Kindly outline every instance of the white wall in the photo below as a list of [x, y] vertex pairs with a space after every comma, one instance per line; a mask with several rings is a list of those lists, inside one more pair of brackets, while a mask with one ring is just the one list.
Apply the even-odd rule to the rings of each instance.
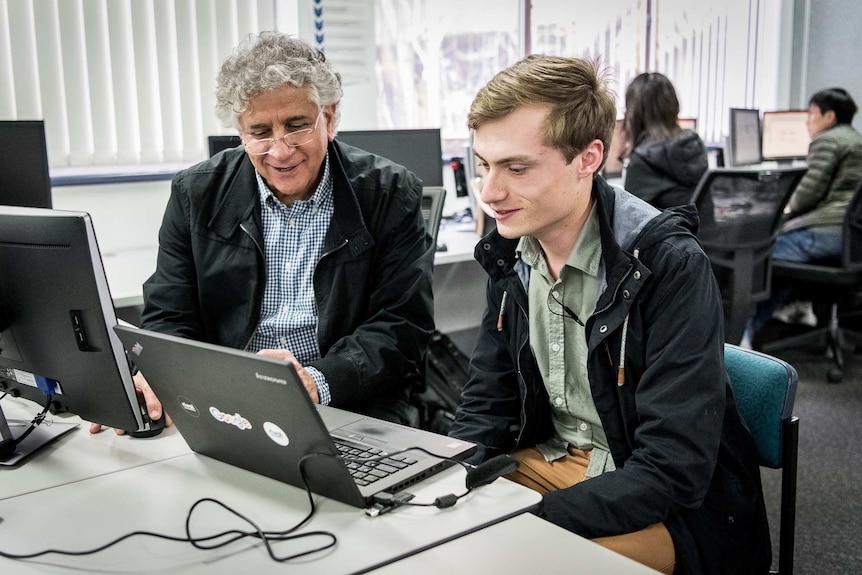
[[170, 180], [159, 181], [79, 186], [61, 186], [53, 188], [53, 208], [58, 209], [88, 212], [92, 217], [101, 252], [105, 255], [110, 255], [125, 251], [153, 248], [158, 245], [158, 232], [163, 214], [170, 192]]

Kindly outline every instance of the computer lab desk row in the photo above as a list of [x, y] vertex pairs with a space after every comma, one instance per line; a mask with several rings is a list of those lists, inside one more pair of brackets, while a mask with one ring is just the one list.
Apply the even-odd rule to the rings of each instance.
[[[266, 573], [280, 571], [314, 574], [358, 573], [427, 575], [442, 573], [524, 573], [643, 574], [655, 572], [527, 513], [540, 501], [536, 493], [502, 478], [469, 494], [451, 508], [404, 507], [377, 517], [369, 517], [364, 511], [315, 495], [316, 514], [296, 532], [328, 532], [337, 539], [333, 547], [282, 563], [275, 563], [258, 540], [246, 538], [217, 549], [203, 550], [184, 543], [137, 535], [98, 553], [80, 556], [47, 555], [27, 562], [0, 558], [0, 572], [20, 574], [95, 573]], [[127, 533], [139, 530], [184, 537], [187, 516], [194, 503], [204, 497], [218, 501], [253, 521], [264, 531], [286, 531], [310, 512], [308, 497], [304, 490], [192, 453], [174, 427], [151, 439], [134, 439], [107, 431], [91, 436], [87, 424], [74, 417], [52, 416], [56, 420], [81, 422], [79, 427], [40, 450], [16, 467], [0, 467], [0, 552], [22, 554], [51, 548], [75, 551], [93, 549]], [[200, 504], [189, 522], [192, 536], [201, 537], [232, 529], [249, 531], [251, 526], [214, 503]], [[464, 470], [457, 465], [411, 488], [417, 502], [433, 501], [439, 495], [464, 492]], [[282, 557], [329, 543], [329, 535], [320, 535], [272, 545], [275, 554]], [[26, 419], [39, 409], [33, 404], [6, 397], [2, 404], [8, 418]]]

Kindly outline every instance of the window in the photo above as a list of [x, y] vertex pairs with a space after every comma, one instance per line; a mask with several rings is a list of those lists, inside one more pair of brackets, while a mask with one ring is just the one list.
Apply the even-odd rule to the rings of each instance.
[[516, 0], [471, 1], [457, 0], [375, 0], [378, 95], [378, 127], [402, 129], [440, 127], [444, 146], [444, 154], [461, 155], [468, 136], [466, 118], [469, 106], [477, 90], [497, 72], [516, 62], [522, 54], [518, 32], [520, 2]]
[[[373, 14], [374, 32], [363, 42], [376, 44], [365, 60], [375, 59], [377, 119], [367, 128], [440, 128], [446, 155], [461, 155], [467, 139], [466, 114], [476, 91], [496, 73], [529, 52], [596, 57], [612, 71], [619, 103], [629, 80], [642, 71], [661, 71], [669, 76], [679, 92], [683, 117], [698, 118], [698, 129], [707, 141], [719, 141], [727, 131], [729, 107], [776, 109], [778, 56], [784, 0], [735, 0], [693, 3], [687, 0], [614, 0], [602, 3], [570, 0], [344, 0], [328, 5], [331, 22], [349, 5]], [[231, 132], [220, 126], [214, 115], [214, 80], [221, 61], [246, 34], [270, 28], [296, 33], [313, 11], [312, 0], [0, 0], [0, 119], [44, 119], [51, 167], [123, 164], [190, 163], [207, 157], [206, 135]]]
[[[729, 107], [776, 108], [777, 96], [778, 53], [782, 0], [729, 0], [725, 2], [691, 2], [687, 0], [614, 0], [603, 3], [581, 1], [537, 0], [506, 1], [490, 0], [376, 0], [377, 68], [380, 97], [378, 123], [381, 128], [441, 127], [443, 137], [462, 145], [467, 140], [466, 115], [475, 92], [496, 73], [529, 52], [598, 59], [612, 74], [611, 86], [616, 93], [621, 117], [626, 86], [638, 74], [649, 70], [665, 73], [674, 83], [681, 101], [681, 116], [698, 119], [698, 130], [708, 142], [720, 142], [727, 132]], [[531, 22], [523, 44], [520, 22]], [[523, 13], [530, 6], [529, 18]]]

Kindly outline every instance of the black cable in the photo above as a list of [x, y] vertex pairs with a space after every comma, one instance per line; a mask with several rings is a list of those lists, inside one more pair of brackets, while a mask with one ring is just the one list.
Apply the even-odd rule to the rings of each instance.
[[[315, 531], [299, 534], [293, 533], [311, 519], [316, 511], [315, 501], [305, 473], [305, 463], [312, 457], [335, 457], [346, 461], [367, 462], [378, 461], [412, 451], [419, 451], [436, 458], [459, 464], [468, 471], [474, 467], [462, 461], [437, 455], [421, 447], [412, 447], [397, 451], [366, 458], [359, 458], [328, 453], [310, 453], [300, 458], [299, 469], [310, 507], [309, 513], [292, 527], [282, 531], [263, 531], [254, 521], [214, 498], [200, 498], [190, 508], [185, 521], [185, 537], [174, 536], [148, 531], [134, 531], [123, 535], [96, 548], [78, 551], [55, 549], [48, 549], [27, 554], [16, 554], [0, 551], [0, 556], [9, 559], [32, 559], [50, 554], [73, 556], [83, 556], [98, 553], [135, 536], [144, 536], [171, 541], [190, 544], [198, 549], [205, 550], [217, 549], [246, 538], [255, 538], [263, 543], [271, 559], [277, 562], [283, 562], [329, 549], [337, 544], [337, 538], [333, 533], [325, 531]], [[246, 522], [252, 527], [252, 531], [233, 529], [202, 537], [194, 537], [191, 532], [191, 520], [194, 512], [201, 504], [213, 503]], [[317, 547], [279, 558], [272, 547], [272, 543], [291, 540], [296, 540], [316, 536], [327, 537], [329, 541]], [[388, 503], [390, 509], [406, 505], [443, 508], [450, 507], [474, 489], [470, 487], [463, 494], [449, 494], [435, 498], [434, 502], [411, 502], [406, 498], [393, 497]], [[47, 412], [47, 405], [41, 416]], [[219, 539], [224, 540], [208, 544]]]
[[[313, 495], [304, 474], [301, 459], [300, 468], [305, 489], [310, 505], [310, 512], [293, 526], [283, 531], [263, 531], [254, 521], [214, 498], [203, 498], [196, 501], [189, 509], [185, 523], [185, 537], [174, 536], [148, 531], [134, 531], [123, 535], [98, 547], [79, 551], [55, 549], [48, 549], [27, 554], [16, 554], [0, 551], [0, 557], [11, 559], [32, 559], [50, 554], [70, 556], [83, 556], [98, 553], [135, 536], [143, 536], [183, 543], [188, 543], [201, 550], [211, 550], [220, 548], [245, 538], [259, 539], [264, 545], [270, 558], [277, 562], [283, 562], [329, 549], [337, 544], [337, 538], [333, 533], [325, 531], [315, 531], [299, 534], [293, 533], [309, 521], [316, 511]], [[194, 537], [191, 532], [191, 520], [194, 512], [201, 504], [214, 503], [252, 526], [251, 532], [233, 529], [206, 536]], [[327, 541], [316, 547], [282, 557], [277, 557], [271, 543], [307, 538], [316, 536], [329, 538]], [[225, 540], [210, 544], [206, 543], [220, 539]]]
[[[469, 472], [473, 466], [463, 461], [439, 455], [418, 446], [414, 446], [393, 452], [364, 458], [341, 455], [323, 454], [312, 454], [315, 455], [322, 455], [335, 457], [345, 461], [360, 462], [375, 462], [413, 451], [419, 451], [434, 458], [459, 464]], [[460, 494], [449, 494], [437, 497], [433, 502], [413, 502], [408, 499], [404, 499], [392, 498], [385, 501], [379, 501], [382, 505], [389, 506], [388, 510], [405, 505], [423, 507], [435, 507], [442, 509], [450, 507], [456, 504], [458, 500], [464, 497], [474, 490], [469, 487], [466, 491]]]
[[[35, 430], [35, 428], [43, 422], [50, 407], [54, 395], [47, 395], [45, 404], [42, 411], [31, 420], [29, 427], [17, 437], [0, 441], [0, 460], [6, 459], [12, 456], [15, 452], [15, 448], [27, 437]], [[6, 396], [6, 393], [0, 398], [1, 399]]]

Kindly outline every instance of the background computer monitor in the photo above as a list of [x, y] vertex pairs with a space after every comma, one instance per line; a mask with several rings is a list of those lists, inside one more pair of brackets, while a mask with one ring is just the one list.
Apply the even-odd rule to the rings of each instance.
[[792, 111], [764, 111], [762, 122], [762, 142], [761, 153], [763, 160], [794, 160], [807, 158], [808, 150], [811, 139], [808, 131], [807, 122], [808, 110], [794, 110]]
[[439, 129], [407, 129], [401, 130], [339, 131], [336, 136], [337, 140], [387, 158], [405, 167], [421, 179], [424, 186], [443, 186], [443, 167], [441, 138]]
[[210, 135], [208, 138], [208, 145], [210, 158], [222, 150], [235, 148], [243, 143], [239, 135]]
[[51, 406], [53, 412], [71, 412], [86, 420], [125, 430], [135, 431], [147, 429], [148, 423], [138, 402], [124, 349], [112, 328], [117, 322], [91, 219], [86, 213], [0, 206], [0, 390], [45, 405], [48, 397], [39, 386], [54, 390]]
[[761, 163], [761, 127], [759, 109], [730, 108], [729, 148], [731, 165], [739, 166]]
[[697, 122], [696, 118], [678, 118], [677, 123], [680, 128], [687, 130], [696, 131], [697, 129]]
[[0, 154], [0, 205], [52, 208], [51, 186], [44, 126], [44, 122], [40, 120], [13, 120], [0, 122], [0, 140], [2, 147]]

